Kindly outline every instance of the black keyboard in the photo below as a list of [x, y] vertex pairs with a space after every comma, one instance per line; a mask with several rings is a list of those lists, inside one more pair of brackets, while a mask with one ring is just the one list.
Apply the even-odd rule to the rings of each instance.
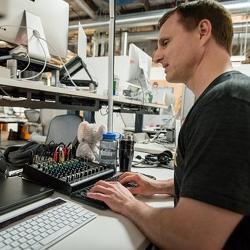
[[[87, 194], [89, 191], [94, 185], [95, 184], [88, 186], [78, 190], [77, 191], [72, 193], [71, 198], [87, 205], [103, 210], [108, 209], [108, 207], [104, 202], [87, 197]], [[105, 179], [105, 181], [117, 181], [118, 179], [123, 173], [119, 173], [109, 178]], [[135, 184], [133, 183], [128, 183], [124, 186], [127, 187], [135, 187]], [[153, 176], [145, 174], [142, 174], [152, 179], [157, 179]]]
[[[77, 191], [72, 193], [71, 198], [87, 205], [103, 210], [108, 209], [108, 207], [104, 202], [87, 197], [87, 194], [90, 189], [95, 185], [93, 184], [78, 190]], [[120, 173], [112, 177], [105, 179], [105, 181], [117, 181], [119, 177], [122, 173]]]

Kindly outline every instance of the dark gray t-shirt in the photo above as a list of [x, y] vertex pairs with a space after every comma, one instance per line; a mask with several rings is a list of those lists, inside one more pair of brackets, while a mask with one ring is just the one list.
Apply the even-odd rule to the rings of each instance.
[[250, 78], [236, 71], [231, 71], [221, 75], [213, 81], [198, 99], [190, 111], [180, 131], [178, 144], [175, 173], [175, 203], [177, 203], [180, 197], [187, 197], [236, 212], [244, 215], [243, 219], [232, 234], [225, 245], [225, 249], [250, 249], [250, 156]]

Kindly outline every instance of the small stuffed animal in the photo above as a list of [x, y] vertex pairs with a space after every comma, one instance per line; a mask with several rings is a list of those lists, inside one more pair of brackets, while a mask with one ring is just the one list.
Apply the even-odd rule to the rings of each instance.
[[96, 145], [102, 138], [102, 136], [106, 129], [102, 124], [99, 128], [94, 124], [90, 124], [86, 121], [84, 121], [79, 124], [77, 136], [78, 138], [79, 144], [77, 148], [76, 155], [77, 157], [86, 158], [92, 161], [96, 159], [97, 155], [97, 149]]

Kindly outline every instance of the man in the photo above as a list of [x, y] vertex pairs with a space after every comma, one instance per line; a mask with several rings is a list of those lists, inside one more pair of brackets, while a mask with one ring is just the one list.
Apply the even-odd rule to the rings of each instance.
[[[250, 249], [250, 242], [249, 238], [250, 226], [249, 216], [250, 212], [250, 158], [249, 154], [250, 144], [250, 79], [239, 72], [233, 71], [230, 62], [231, 46], [233, 34], [231, 18], [225, 9], [214, 1], [199, 1], [180, 6], [165, 15], [160, 21], [160, 35], [158, 43], [158, 48], [155, 54], [155, 61], [161, 63], [165, 69], [166, 79], [170, 82], [183, 82], [192, 90], [196, 97], [196, 102], [187, 117], [180, 131], [177, 153], [177, 164], [175, 170], [174, 189], [172, 180], [166, 182], [151, 181], [143, 177], [129, 173], [125, 173], [118, 182], [111, 183], [100, 181], [92, 188], [89, 197], [103, 201], [113, 210], [124, 215], [134, 222], [143, 233], [159, 248], [170, 249]], [[136, 199], [132, 194], [142, 194], [149, 195], [163, 192], [175, 195], [175, 208], [171, 209], [163, 208], [153, 208]], [[120, 184], [132, 181], [137, 182], [137, 187], [129, 191]]]

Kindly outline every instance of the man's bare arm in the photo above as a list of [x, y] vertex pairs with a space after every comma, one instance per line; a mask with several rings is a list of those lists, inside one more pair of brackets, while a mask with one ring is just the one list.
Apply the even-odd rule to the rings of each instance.
[[147, 206], [146, 204], [139, 201], [135, 203], [128, 209], [126, 209], [126, 216], [132, 220], [149, 239], [159, 247], [163, 249], [222, 249], [226, 241], [243, 216], [239, 214], [188, 198], [181, 198], [176, 208], [170, 209], [162, 208], [158, 209]]
[[138, 200], [124, 187], [119, 182], [111, 183], [100, 181], [90, 190], [89, 197], [104, 201], [113, 211], [123, 214], [135, 223], [142, 232], [154, 243], [159, 247], [163, 249], [221, 249], [232, 232], [243, 216], [233, 212], [195, 200], [181, 197], [176, 208], [153, 208]]

